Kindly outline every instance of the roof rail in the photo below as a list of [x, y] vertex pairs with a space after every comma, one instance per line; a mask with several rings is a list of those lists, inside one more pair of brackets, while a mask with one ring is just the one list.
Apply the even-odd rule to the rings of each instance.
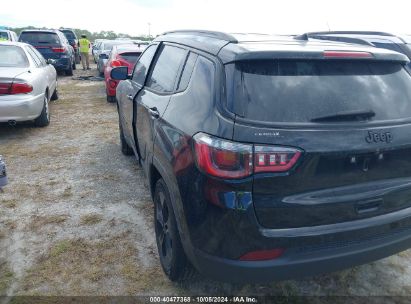
[[360, 38], [346, 37], [335, 36], [321, 35], [312, 35], [310, 38], [321, 40], [333, 41], [337, 42], [341, 42], [357, 44], [365, 45], [370, 46], [375, 46], [374, 44], [370, 42]]
[[317, 35], [336, 34], [348, 34], [367, 35], [371, 35], [388, 36], [395, 37], [395, 35], [391, 34], [391, 33], [375, 31], [322, 31], [318, 32], [310, 32], [306, 33], [308, 36], [313, 35]]
[[215, 31], [201, 30], [174, 30], [176, 31], [171, 31], [165, 32], [161, 35], [178, 34], [185, 34], [199, 36], [203, 36], [217, 39], [227, 41], [227, 42], [238, 43], [238, 40], [233, 36], [229, 34], [222, 32]]

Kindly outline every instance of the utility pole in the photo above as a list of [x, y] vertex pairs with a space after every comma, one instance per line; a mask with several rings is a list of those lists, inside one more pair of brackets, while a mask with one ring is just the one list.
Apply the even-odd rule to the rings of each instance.
[[150, 39], [151, 35], [151, 24], [152, 23], [148, 22], [148, 36]]

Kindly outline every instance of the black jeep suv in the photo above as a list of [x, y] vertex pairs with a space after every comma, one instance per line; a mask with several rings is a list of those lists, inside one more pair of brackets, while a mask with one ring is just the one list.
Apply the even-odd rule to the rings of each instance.
[[198, 31], [180, 31], [167, 33], [155, 39], [138, 60], [132, 75], [128, 76], [126, 67], [117, 67], [110, 72], [113, 79], [121, 80], [117, 92], [122, 153], [137, 155], [148, 179], [155, 206], [155, 230], [161, 265], [171, 281], [181, 279], [191, 265], [202, 273], [226, 281], [263, 281], [292, 278], [333, 271], [383, 258], [411, 247], [411, 76], [404, 67], [409, 61], [403, 54], [373, 47], [310, 39], [305, 36], [293, 37], [279, 37]]

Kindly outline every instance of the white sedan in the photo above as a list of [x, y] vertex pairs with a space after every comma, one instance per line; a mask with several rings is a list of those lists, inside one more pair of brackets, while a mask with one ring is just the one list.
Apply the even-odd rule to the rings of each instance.
[[7, 122], [11, 125], [15, 125], [17, 122], [34, 120], [35, 124], [40, 127], [46, 126], [50, 123], [49, 101], [58, 99], [57, 86], [57, 73], [51, 62], [47, 62], [44, 58], [35, 48], [28, 44], [16, 42], [0, 42], [0, 122]]

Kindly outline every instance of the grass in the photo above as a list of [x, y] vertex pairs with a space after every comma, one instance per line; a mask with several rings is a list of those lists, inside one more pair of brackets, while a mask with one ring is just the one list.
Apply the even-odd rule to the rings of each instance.
[[14, 274], [6, 263], [2, 263], [1, 265], [0, 263], [0, 296], [5, 295], [6, 295], [7, 290], [10, 286], [14, 277]]
[[11, 198], [13, 199], [2, 199], [0, 200], [0, 204], [6, 207], [7, 208], [15, 208], [17, 205], [17, 199]]
[[97, 214], [87, 214], [81, 216], [80, 221], [81, 225], [94, 225], [102, 221], [103, 219], [103, 217], [101, 215]]
[[28, 226], [29, 230], [34, 231], [36, 231], [48, 225], [58, 225], [63, 223], [67, 220], [69, 216], [64, 214], [62, 215], [38, 216], [37, 215], [30, 217], [33, 219], [32, 220]]
[[[156, 281], [156, 287], [169, 284], [162, 274], [160, 268], [154, 267], [146, 270], [139, 267], [136, 258], [138, 251], [133, 241], [128, 240], [128, 234], [121, 234], [115, 237], [95, 242], [79, 239], [70, 239], [62, 240], [54, 244], [45, 255], [40, 258], [28, 272], [22, 283], [24, 294], [32, 294], [41, 289], [43, 294], [58, 295], [89, 295], [91, 291], [88, 287], [93, 284], [105, 284], [108, 280], [120, 288], [122, 295], [152, 291], [153, 281]], [[100, 289], [99, 294], [104, 295], [113, 291]]]

